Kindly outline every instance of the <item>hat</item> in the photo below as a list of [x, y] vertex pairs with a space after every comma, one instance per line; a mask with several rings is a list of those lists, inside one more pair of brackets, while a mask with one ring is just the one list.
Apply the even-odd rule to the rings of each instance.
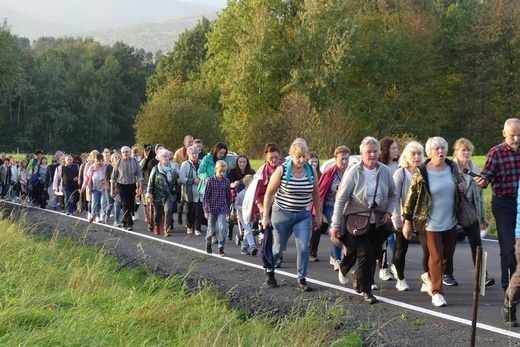
[[51, 160], [52, 162], [57, 161], [57, 159], [54, 155]]

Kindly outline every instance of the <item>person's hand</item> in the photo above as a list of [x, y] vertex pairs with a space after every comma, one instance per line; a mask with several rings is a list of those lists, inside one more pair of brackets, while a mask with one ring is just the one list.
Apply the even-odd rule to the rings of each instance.
[[139, 185], [136, 190], [136, 197], [139, 197], [140, 196], [142, 192], [142, 189]]
[[149, 197], [147, 200], [149, 205], [152, 205], [153, 203], [153, 198]]
[[483, 223], [482, 221], [481, 230], [485, 230], [489, 227], [489, 223], [488, 221], [484, 221]]
[[313, 230], [317, 230], [321, 227], [322, 223], [322, 217], [317, 215], [313, 219]]
[[408, 240], [412, 239], [411, 238], [411, 235], [413, 231], [412, 224], [411, 222], [406, 222], [403, 227], [402, 230], [403, 236]]
[[74, 181], [78, 181], [78, 177], [74, 177], [73, 180]]
[[391, 220], [391, 215], [387, 212], [388, 213], [384, 213], [383, 217], [381, 222], [384, 224], [386, 224], [390, 222]]
[[209, 220], [210, 218], [210, 214], [208, 213], [204, 213], [205, 218]]
[[476, 176], [478, 177], [474, 177], [473, 179], [480, 187], [484, 189], [488, 187], [489, 182], [480, 176]]
[[267, 216], [263, 216], [262, 219], [262, 225], [264, 229], [271, 225], [271, 221], [269, 217]]
[[339, 238], [340, 236], [340, 228], [337, 226], [331, 226], [330, 229], [330, 237], [333, 238]]
[[193, 183], [197, 185], [198, 185], [200, 181], [197, 177], [195, 178], [194, 179]]
[[460, 184], [459, 182], [458, 187], [459, 192], [462, 192], [463, 194], [464, 190], [464, 186], [461, 182]]

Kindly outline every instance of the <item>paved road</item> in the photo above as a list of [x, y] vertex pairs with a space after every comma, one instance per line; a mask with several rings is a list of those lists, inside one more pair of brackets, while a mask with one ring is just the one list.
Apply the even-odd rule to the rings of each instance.
[[[444, 287], [445, 297], [448, 303], [448, 307], [436, 308], [431, 305], [430, 297], [426, 294], [420, 292], [421, 256], [422, 251], [419, 244], [410, 244], [405, 271], [410, 288], [409, 292], [400, 292], [395, 289], [395, 281], [381, 282], [376, 274], [376, 282], [379, 288], [375, 293], [384, 303], [379, 305], [389, 304], [403, 307], [403, 311], [417, 311], [437, 317], [469, 325], [471, 324], [474, 281], [475, 276], [468, 241], [458, 242], [455, 254], [455, 274], [460, 286]], [[516, 341], [520, 341], [520, 328], [514, 328], [510, 331], [506, 330], [503, 325], [500, 310], [503, 299], [503, 291], [499, 284], [500, 271], [498, 242], [492, 240], [483, 240], [484, 250], [488, 252], [488, 271], [490, 276], [495, 278], [497, 282], [494, 286], [486, 288], [485, 296], [479, 296], [478, 315], [478, 325], [479, 331], [486, 330], [512, 337]], [[322, 235], [318, 254], [321, 261], [309, 263], [308, 281], [312, 286], [320, 285], [344, 292], [348, 295], [357, 295], [350, 285], [344, 286], [339, 283], [337, 275], [328, 261], [329, 256], [330, 242], [327, 235]], [[171, 237], [156, 236], [148, 231], [142, 218], [135, 222], [133, 233], [161, 242], [165, 241], [184, 247], [204, 252], [204, 236], [186, 235], [185, 229], [175, 225], [175, 230]], [[240, 254], [240, 247], [236, 245], [234, 241], [226, 241], [226, 260], [242, 263], [258, 268], [262, 265], [260, 258]], [[296, 262], [294, 241], [290, 240], [287, 250], [284, 254], [284, 261], [281, 269], [277, 269], [277, 276], [286, 276], [296, 278]], [[75, 217], [86, 217], [85, 213]], [[235, 226], [235, 235], [239, 229]]]

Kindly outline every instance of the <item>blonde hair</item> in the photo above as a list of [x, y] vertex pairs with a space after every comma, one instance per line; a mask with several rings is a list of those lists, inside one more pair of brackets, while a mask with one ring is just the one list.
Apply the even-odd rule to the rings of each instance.
[[247, 188], [249, 185], [253, 180], [253, 175], [249, 174], [248, 174], [243, 177], [242, 181]]
[[424, 160], [424, 147], [419, 142], [415, 141], [410, 141], [404, 149], [399, 159], [399, 166], [403, 168], [407, 168], [410, 166], [410, 162], [412, 158], [411, 155], [414, 152], [420, 152], [421, 154], [422, 159], [421, 160], [421, 164]]
[[309, 152], [308, 148], [307, 148], [306, 144], [305, 144], [301, 142], [293, 142], [291, 145], [289, 152], [290, 155], [293, 156], [297, 155], [306, 156]]
[[218, 160], [215, 165], [215, 170], [217, 167], [221, 167], [227, 169], [227, 163], [223, 160]]
[[474, 145], [468, 139], [464, 138], [459, 138], [459, 139], [455, 141], [453, 148], [454, 150], [454, 154], [460, 150], [464, 148], [466, 148], [472, 152], [474, 151]]
[[347, 147], [343, 145], [338, 147], [337, 147], [334, 152], [334, 158], [335, 158], [339, 155], [349, 154], [350, 156], [351, 152], [350, 149]]

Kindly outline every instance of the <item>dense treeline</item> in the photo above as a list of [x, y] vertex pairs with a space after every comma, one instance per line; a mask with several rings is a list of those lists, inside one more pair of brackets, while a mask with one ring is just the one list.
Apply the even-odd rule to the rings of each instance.
[[60, 38], [44, 37], [40, 38], [31, 45], [28, 40], [11, 34], [9, 26], [5, 22], [0, 29], [0, 136], [0, 151], [14, 151], [18, 148], [23, 151], [33, 150], [37, 148], [48, 152], [60, 149], [70, 152], [77, 152], [110, 146], [134, 145], [134, 118], [146, 97], [146, 78], [152, 74], [156, 66], [148, 61], [153, 57], [122, 43], [117, 43], [110, 47], [101, 45], [91, 39]]
[[182, 34], [173, 50], [159, 65], [155, 74], [148, 81], [148, 101], [141, 109], [135, 125], [138, 142], [156, 141], [159, 127], [161, 140], [179, 145], [184, 134], [189, 133], [202, 137], [207, 143], [223, 138], [232, 149], [258, 156], [266, 141], [276, 141], [286, 148], [293, 137], [302, 136], [323, 156], [329, 156], [337, 145], [346, 144], [355, 148], [364, 135], [414, 137], [421, 141], [432, 135], [442, 135], [452, 143], [455, 138], [466, 136], [476, 144], [478, 153], [483, 153], [500, 139], [500, 129], [505, 118], [517, 116], [520, 102], [518, 64], [520, 37], [520, 1], [514, 0], [230, 0], [218, 19], [210, 23], [204, 20], [196, 27]]

